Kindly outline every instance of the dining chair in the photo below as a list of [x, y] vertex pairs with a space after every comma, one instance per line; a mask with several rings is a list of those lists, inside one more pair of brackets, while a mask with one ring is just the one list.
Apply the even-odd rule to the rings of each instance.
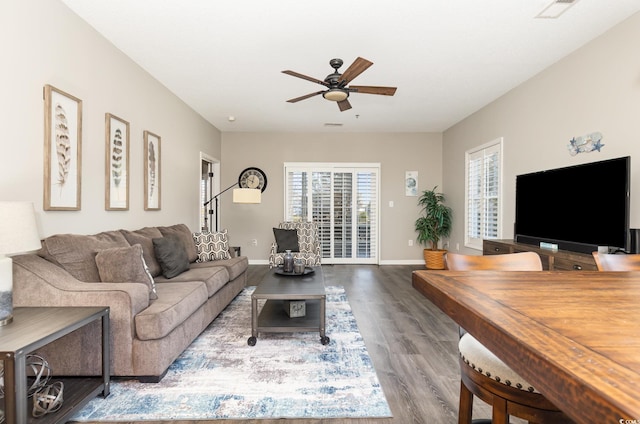
[[640, 271], [640, 254], [601, 254], [597, 252], [591, 252], [594, 258], [599, 271]]
[[[460, 396], [458, 424], [472, 424], [472, 412], [474, 395], [492, 406], [492, 424], [508, 424], [510, 415], [538, 424], [546, 424], [573, 423], [570, 419], [520, 376], [470, 334], [465, 332], [459, 339], [459, 348], [461, 375]], [[479, 256], [458, 254], [448, 252], [445, 257], [447, 269], [453, 271], [542, 271], [542, 263], [537, 253], [533, 252]], [[481, 422], [474, 419], [474, 423]]]

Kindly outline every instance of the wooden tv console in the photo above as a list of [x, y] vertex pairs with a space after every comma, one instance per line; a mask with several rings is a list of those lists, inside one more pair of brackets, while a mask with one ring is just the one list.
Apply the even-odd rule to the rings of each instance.
[[597, 271], [597, 267], [591, 254], [587, 254], [562, 250], [557, 250], [543, 249], [534, 245], [519, 243], [507, 239], [505, 240], [483, 240], [483, 255], [504, 254], [532, 251], [538, 253], [540, 257], [545, 270], [568, 271]]

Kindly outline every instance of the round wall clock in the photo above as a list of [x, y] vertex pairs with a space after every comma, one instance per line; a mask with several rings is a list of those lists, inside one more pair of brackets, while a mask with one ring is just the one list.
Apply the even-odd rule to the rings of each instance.
[[239, 187], [243, 188], [256, 189], [260, 189], [262, 193], [265, 191], [267, 184], [267, 178], [265, 173], [261, 169], [254, 167], [250, 167], [245, 169], [241, 172], [239, 176], [238, 183]]

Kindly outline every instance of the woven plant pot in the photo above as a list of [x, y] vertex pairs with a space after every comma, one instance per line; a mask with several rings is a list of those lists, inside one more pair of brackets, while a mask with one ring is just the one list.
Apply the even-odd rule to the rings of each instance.
[[445, 269], [445, 263], [444, 256], [447, 250], [441, 249], [434, 250], [428, 249], [424, 249], [423, 252], [425, 263], [427, 269], [437, 270], [441, 270]]

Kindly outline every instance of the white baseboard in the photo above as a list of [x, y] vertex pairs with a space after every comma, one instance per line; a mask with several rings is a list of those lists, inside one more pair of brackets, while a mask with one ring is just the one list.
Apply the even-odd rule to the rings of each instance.
[[[379, 261], [378, 265], [424, 265], [424, 259], [416, 260], [383, 260]], [[250, 265], [269, 265], [269, 261], [266, 259], [252, 259], [248, 261]]]
[[383, 260], [379, 261], [379, 265], [424, 265], [424, 261], [425, 260], [422, 259], [418, 260]]

